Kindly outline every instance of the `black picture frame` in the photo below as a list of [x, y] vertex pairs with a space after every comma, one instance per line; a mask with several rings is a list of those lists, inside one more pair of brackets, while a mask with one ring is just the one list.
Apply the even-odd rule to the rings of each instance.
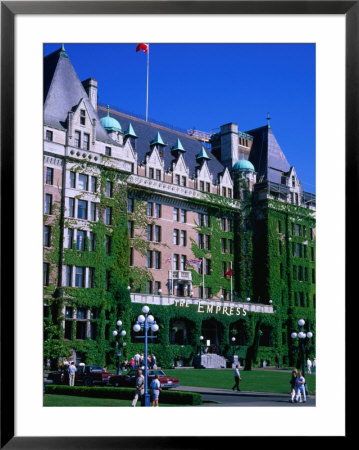
[[[14, 435], [15, 410], [14, 405], [14, 382], [12, 369], [14, 365], [14, 342], [8, 337], [14, 335], [14, 183], [15, 176], [14, 157], [14, 60], [15, 17], [19, 14], [182, 14], [318, 14], [326, 15], [333, 14], [345, 15], [346, 23], [346, 161], [346, 236], [355, 236], [355, 222], [349, 220], [350, 204], [357, 205], [358, 185], [358, 163], [359, 133], [357, 132], [359, 123], [359, 1], [202, 1], [90, 1], [64, 2], [46, 1], [1, 1], [1, 193], [1, 218], [7, 220], [1, 220], [1, 359], [1, 448], [12, 449], [105, 449], [113, 449], [117, 448], [130, 449], [144, 446], [149, 449], [156, 448], [198, 448], [223, 442], [223, 437], [218, 438], [208, 437], [150, 437], [144, 441], [144, 437], [47, 437], [18, 437]], [[351, 292], [353, 281], [346, 271], [346, 292]], [[356, 240], [350, 242], [352, 255], [355, 250]], [[346, 250], [346, 265], [349, 265], [349, 252]], [[350, 436], [348, 426], [345, 438]]]

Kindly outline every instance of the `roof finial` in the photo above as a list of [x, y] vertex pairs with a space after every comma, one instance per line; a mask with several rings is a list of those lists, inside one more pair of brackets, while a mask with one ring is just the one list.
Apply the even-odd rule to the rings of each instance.
[[109, 111], [110, 107], [111, 106], [107, 105], [107, 117], [109, 117]]
[[270, 127], [270, 122], [271, 118], [269, 112], [267, 114], [267, 118], [266, 119], [268, 123], [267, 124], [269, 129]]
[[66, 51], [63, 43], [62, 42], [62, 46], [61, 51], [65, 51], [64, 52]]

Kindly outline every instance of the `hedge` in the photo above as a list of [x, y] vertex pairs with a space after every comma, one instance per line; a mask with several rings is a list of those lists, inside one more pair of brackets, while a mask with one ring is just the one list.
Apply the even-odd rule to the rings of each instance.
[[[94, 387], [77, 386], [47, 385], [44, 391], [48, 394], [66, 395], [102, 398], [122, 399], [127, 400], [132, 400], [134, 396], [135, 388], [123, 388], [101, 387], [94, 386]], [[162, 390], [160, 394], [160, 401], [164, 403], [171, 404], [202, 405], [202, 398], [201, 394], [189, 392], [173, 391]]]

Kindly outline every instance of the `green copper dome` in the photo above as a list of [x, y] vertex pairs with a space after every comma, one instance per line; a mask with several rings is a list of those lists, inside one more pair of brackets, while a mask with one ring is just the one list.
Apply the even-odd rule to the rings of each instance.
[[253, 165], [250, 161], [243, 159], [241, 159], [236, 162], [233, 167], [232, 170], [237, 171], [255, 171], [255, 169]]
[[115, 119], [109, 115], [109, 107], [107, 111], [107, 116], [101, 118], [100, 121], [102, 125], [106, 131], [111, 131], [122, 132], [122, 129], [120, 123]]

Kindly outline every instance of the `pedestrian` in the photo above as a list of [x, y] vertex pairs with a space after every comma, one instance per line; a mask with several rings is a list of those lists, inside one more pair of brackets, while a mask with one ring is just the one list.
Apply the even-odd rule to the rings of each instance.
[[136, 354], [134, 356], [135, 365], [138, 366], [140, 365], [140, 355], [137, 351]]
[[236, 388], [237, 391], [240, 391], [239, 385], [239, 381], [241, 380], [239, 369], [238, 363], [234, 370], [234, 375], [235, 383], [233, 387], [232, 388], [233, 392]]
[[311, 374], [311, 371], [312, 363], [311, 361], [308, 356], [307, 360], [306, 365], [307, 363], [307, 370], [308, 374]]
[[142, 373], [142, 370], [141, 369], [137, 371], [136, 386], [135, 394], [134, 398], [132, 402], [132, 406], [135, 407], [139, 397], [140, 397], [141, 400], [144, 394], [144, 377]]
[[75, 380], [75, 374], [77, 370], [74, 362], [72, 361], [69, 366], [68, 370], [69, 376], [69, 386], [74, 386]]
[[135, 365], [135, 360], [133, 357], [130, 362], [130, 366], [133, 370], [135, 368], [136, 364]]
[[296, 400], [298, 403], [299, 399], [300, 395], [301, 395], [303, 403], [307, 402], [306, 401], [305, 383], [305, 379], [301, 372], [299, 370], [298, 375], [296, 381]]
[[162, 389], [160, 383], [158, 374], [156, 374], [150, 385], [151, 391], [151, 396], [152, 406], [157, 406], [158, 408], [158, 404], [159, 394]]
[[316, 371], [316, 358], [313, 359], [312, 370], [314, 374]]
[[291, 380], [290, 378], [291, 392], [290, 390], [291, 397], [290, 402], [293, 403], [294, 403], [296, 394], [296, 387], [297, 373], [294, 369], [292, 372]]
[[152, 369], [156, 369], [157, 367], [156, 358], [154, 354], [151, 354], [150, 367]]

